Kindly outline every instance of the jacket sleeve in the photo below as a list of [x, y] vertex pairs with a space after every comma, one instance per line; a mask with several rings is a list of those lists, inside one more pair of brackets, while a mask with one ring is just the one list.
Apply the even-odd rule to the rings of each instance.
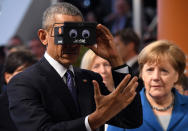
[[[142, 123], [143, 120], [142, 109], [141, 101], [140, 96], [138, 91], [137, 94], [134, 99], [130, 105], [129, 105], [116, 116], [114, 118], [107, 122], [109, 124], [123, 128], [135, 128], [139, 127]], [[113, 69], [112, 68], [112, 73], [115, 85], [116, 88], [117, 86], [122, 80], [126, 75], [128, 73], [120, 73], [116, 71]], [[129, 73], [131, 74], [131, 69], [128, 70], [130, 71]], [[125, 64], [124, 66], [126, 66]]]

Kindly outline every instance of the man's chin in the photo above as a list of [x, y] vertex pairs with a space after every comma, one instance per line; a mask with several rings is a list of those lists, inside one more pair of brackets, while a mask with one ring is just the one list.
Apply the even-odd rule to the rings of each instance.
[[68, 53], [63, 53], [62, 56], [62, 58], [70, 59], [74, 59], [76, 56], [76, 59], [79, 55], [79, 53], [75, 53], [67, 52]]
[[67, 59], [65, 58], [58, 61], [64, 66], [67, 67], [70, 65], [74, 64], [76, 61], [76, 59]]

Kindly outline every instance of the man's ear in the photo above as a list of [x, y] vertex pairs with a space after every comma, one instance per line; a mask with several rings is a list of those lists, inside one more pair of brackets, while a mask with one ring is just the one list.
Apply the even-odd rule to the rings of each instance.
[[39, 29], [38, 32], [38, 36], [40, 40], [43, 44], [43, 45], [47, 45], [48, 43], [47, 39], [47, 35], [48, 35], [46, 30], [43, 29]]
[[12, 77], [12, 74], [5, 72], [4, 74], [4, 78], [7, 85], [8, 83]]

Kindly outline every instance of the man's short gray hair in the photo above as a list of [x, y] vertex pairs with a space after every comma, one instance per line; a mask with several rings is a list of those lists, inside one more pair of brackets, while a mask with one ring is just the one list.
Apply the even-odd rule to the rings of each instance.
[[71, 4], [64, 2], [59, 2], [47, 8], [43, 15], [42, 25], [43, 29], [48, 29], [53, 19], [56, 14], [68, 15], [75, 16], [80, 16], [83, 20], [83, 16], [81, 12], [78, 8]]

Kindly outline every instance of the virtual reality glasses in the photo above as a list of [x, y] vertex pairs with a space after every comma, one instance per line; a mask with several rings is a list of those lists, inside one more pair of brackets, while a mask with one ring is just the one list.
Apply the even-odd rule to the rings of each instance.
[[61, 44], [59, 45], [70, 44], [77, 44], [88, 45], [92, 45], [96, 43], [96, 29], [97, 23], [93, 22], [65, 22], [64, 21], [63, 26], [60, 26], [54, 27], [54, 30], [55, 44]]

